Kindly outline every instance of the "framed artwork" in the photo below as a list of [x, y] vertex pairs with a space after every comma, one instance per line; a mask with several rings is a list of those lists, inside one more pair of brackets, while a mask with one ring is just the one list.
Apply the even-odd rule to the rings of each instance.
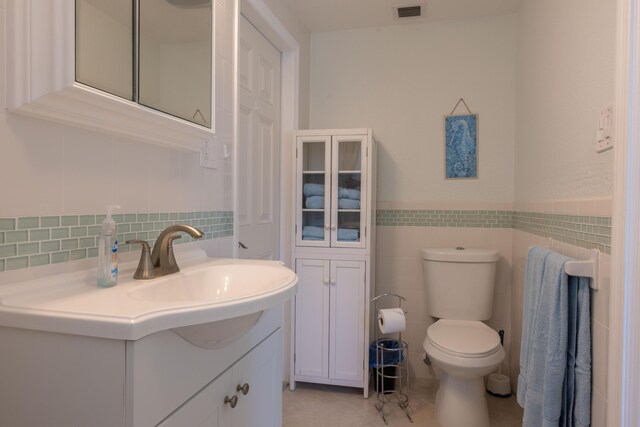
[[455, 179], [478, 178], [478, 114], [469, 114], [467, 115], [450, 115], [444, 117], [445, 153], [445, 179]]

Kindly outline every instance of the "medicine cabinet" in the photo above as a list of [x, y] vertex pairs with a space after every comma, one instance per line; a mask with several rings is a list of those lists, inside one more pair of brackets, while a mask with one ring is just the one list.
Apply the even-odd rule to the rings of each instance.
[[213, 8], [211, 0], [6, 0], [6, 29], [7, 53], [6, 106], [8, 111], [150, 142], [197, 149], [214, 134], [213, 45]]

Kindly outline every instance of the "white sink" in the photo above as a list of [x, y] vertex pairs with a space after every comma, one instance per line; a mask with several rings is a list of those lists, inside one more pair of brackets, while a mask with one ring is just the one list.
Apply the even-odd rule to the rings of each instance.
[[[257, 321], [261, 312], [284, 302], [295, 294], [297, 279], [295, 273], [276, 261], [272, 261], [207, 258], [203, 251], [188, 262], [179, 263], [181, 271], [171, 275], [145, 281], [131, 279], [136, 265], [124, 266], [121, 270], [119, 280], [115, 287], [104, 289], [95, 286], [95, 271], [91, 270], [54, 276], [0, 287], [0, 326], [5, 326], [106, 338], [134, 340], [155, 332], [170, 329], [187, 339], [209, 343], [221, 340], [201, 335], [208, 328], [192, 328], [196, 325], [218, 322], [218, 326], [235, 323], [252, 325]], [[235, 333], [223, 339], [234, 339]], [[219, 322], [235, 318], [234, 322]], [[233, 328], [241, 333], [241, 328]]]
[[292, 281], [291, 271], [278, 264], [270, 265], [263, 262], [251, 264], [245, 262], [240, 263], [236, 262], [203, 266], [189, 269], [173, 275], [144, 283], [130, 291], [129, 295], [135, 298], [156, 302], [182, 302], [205, 303], [227, 302], [245, 298], [255, 298], [288, 285]]

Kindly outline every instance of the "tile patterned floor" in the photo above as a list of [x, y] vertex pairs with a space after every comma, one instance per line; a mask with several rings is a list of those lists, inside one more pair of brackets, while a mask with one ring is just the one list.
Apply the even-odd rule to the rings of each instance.
[[[284, 403], [283, 427], [373, 427], [385, 425], [374, 406], [377, 401], [376, 395], [373, 391], [369, 399], [363, 399], [361, 390], [343, 387], [298, 383], [295, 392], [285, 388], [283, 399]], [[411, 424], [400, 408], [385, 406], [385, 414], [389, 422], [389, 427], [401, 427], [440, 426], [435, 417], [435, 397], [439, 381], [417, 379], [410, 381], [407, 393], [410, 400], [408, 405], [415, 423]], [[522, 410], [518, 405], [514, 397], [502, 399], [487, 395], [492, 427], [514, 427], [522, 425]]]

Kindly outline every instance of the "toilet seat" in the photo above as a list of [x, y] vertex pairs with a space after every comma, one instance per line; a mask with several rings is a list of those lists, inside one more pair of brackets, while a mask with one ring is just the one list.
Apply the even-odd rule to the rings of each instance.
[[460, 357], [469, 358], [479, 358], [486, 357], [495, 353], [501, 348], [499, 335], [495, 331], [479, 321], [457, 320], [440, 319], [428, 328], [427, 335], [427, 339], [434, 347], [447, 354]]

